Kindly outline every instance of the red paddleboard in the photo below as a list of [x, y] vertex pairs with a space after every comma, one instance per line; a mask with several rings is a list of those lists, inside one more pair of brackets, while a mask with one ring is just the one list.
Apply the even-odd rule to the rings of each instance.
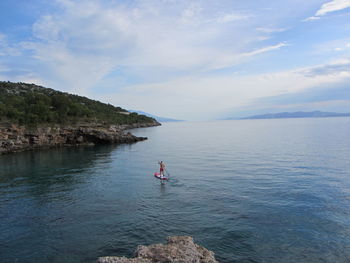
[[162, 177], [161, 178], [160, 173], [156, 173], [158, 172], [154, 173], [154, 177], [158, 178], [156, 179], [164, 180], [168, 180], [168, 178], [164, 176]]

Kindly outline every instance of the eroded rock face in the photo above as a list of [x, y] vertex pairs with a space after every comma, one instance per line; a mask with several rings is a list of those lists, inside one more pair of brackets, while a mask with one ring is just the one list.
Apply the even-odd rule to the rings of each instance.
[[[124, 132], [124, 129], [129, 128], [136, 128], [137, 125], [127, 126], [108, 126], [108, 127], [100, 125], [82, 125], [74, 127], [41, 127], [33, 129], [27, 129], [24, 127], [11, 124], [0, 124], [0, 154], [47, 147], [68, 146], [79, 145], [100, 144], [123, 143], [131, 143], [147, 139], [146, 137], [138, 137], [133, 135], [129, 132]], [[140, 124], [139, 127], [147, 127], [157, 125], [147, 124]]]
[[194, 243], [193, 238], [189, 236], [173, 236], [167, 238], [167, 244], [156, 244], [148, 246], [144, 246], [142, 245], [138, 246], [135, 252], [135, 258], [130, 259], [123, 257], [102, 257], [98, 259], [97, 263], [219, 263], [215, 259], [213, 252], [208, 250], [205, 248]]

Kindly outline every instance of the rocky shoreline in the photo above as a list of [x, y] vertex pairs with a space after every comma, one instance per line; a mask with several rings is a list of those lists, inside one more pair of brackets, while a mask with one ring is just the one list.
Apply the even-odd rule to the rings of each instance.
[[133, 143], [139, 141], [146, 140], [146, 137], [139, 137], [135, 136], [129, 132], [124, 131], [128, 129], [141, 128], [156, 126], [161, 124], [157, 122], [151, 123], [137, 123], [129, 125], [111, 125], [89, 124], [85, 124], [65, 126], [44, 126], [33, 128], [28, 128], [9, 123], [0, 123], [0, 155], [3, 154], [43, 148], [47, 148], [67, 146], [94, 145], [99, 144], [110, 144]]
[[194, 243], [193, 238], [189, 236], [172, 236], [167, 238], [167, 244], [156, 244], [148, 246], [141, 245], [137, 247], [134, 258], [118, 257], [111, 256], [109, 257], [100, 257], [97, 261], [97, 263], [218, 263], [214, 257], [214, 253], [199, 245]]

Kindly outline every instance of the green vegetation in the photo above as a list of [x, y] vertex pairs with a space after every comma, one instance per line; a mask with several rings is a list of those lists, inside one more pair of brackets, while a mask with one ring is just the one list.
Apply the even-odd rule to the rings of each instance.
[[0, 82], [0, 120], [28, 126], [35, 126], [39, 124], [66, 124], [83, 123], [116, 124], [151, 123], [155, 119], [135, 113], [131, 113], [119, 107], [115, 107], [112, 105], [103, 103], [83, 97], [57, 91], [32, 84], [5, 82]]

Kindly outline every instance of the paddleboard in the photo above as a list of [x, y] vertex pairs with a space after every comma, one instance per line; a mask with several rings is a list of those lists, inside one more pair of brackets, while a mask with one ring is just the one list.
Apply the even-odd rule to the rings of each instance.
[[158, 172], [154, 173], [154, 177], [155, 177], [160, 180], [168, 180], [168, 178], [164, 176], [162, 177], [161, 178], [160, 173], [156, 173]]

